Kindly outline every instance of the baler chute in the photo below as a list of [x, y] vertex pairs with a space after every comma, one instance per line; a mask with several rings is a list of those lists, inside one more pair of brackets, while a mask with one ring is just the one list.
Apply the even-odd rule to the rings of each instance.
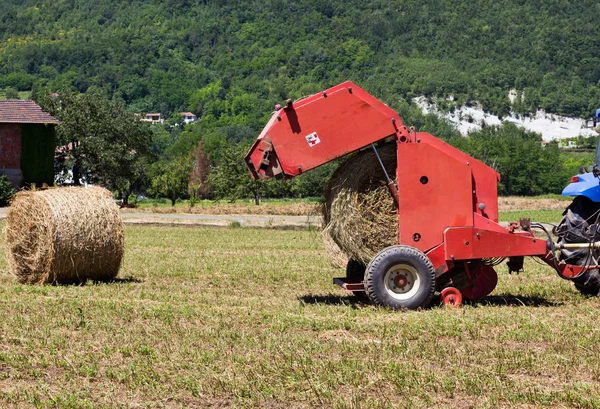
[[[436, 291], [441, 292], [444, 303], [459, 304], [462, 298], [477, 299], [487, 296], [496, 287], [497, 277], [494, 266], [507, 258], [510, 271], [522, 269], [524, 256], [537, 256], [556, 268], [563, 277], [574, 277], [589, 266], [573, 266], [555, 260], [553, 243], [535, 237], [530, 228], [538, 226], [526, 220], [510, 224], [508, 229], [498, 224], [498, 208], [497, 185], [500, 175], [490, 167], [427, 133], [415, 131], [404, 126], [397, 113], [350, 81], [296, 102], [289, 101], [277, 109], [247, 155], [246, 162], [254, 178], [284, 177], [291, 178], [360, 149], [377, 149], [378, 144], [391, 141], [397, 144], [397, 175], [390, 175], [390, 191], [395, 198], [399, 226], [397, 244], [383, 249], [364, 267], [364, 277], [354, 271], [345, 278], [335, 279], [336, 283], [351, 291], [365, 291], [374, 303], [395, 308], [419, 308], [428, 304]], [[391, 181], [395, 177], [397, 186]]]

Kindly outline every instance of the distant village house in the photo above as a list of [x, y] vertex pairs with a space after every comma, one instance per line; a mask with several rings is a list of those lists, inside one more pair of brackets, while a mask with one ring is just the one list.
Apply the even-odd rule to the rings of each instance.
[[179, 114], [183, 117], [184, 123], [188, 124], [191, 123], [195, 122], [197, 120], [197, 116], [190, 112], [182, 112]]
[[54, 179], [55, 125], [59, 123], [55, 118], [43, 111], [34, 101], [26, 100], [0, 100], [0, 174], [6, 175], [13, 186], [18, 188], [24, 185], [34, 183], [39, 186], [44, 184], [53, 185]]
[[157, 123], [164, 123], [164, 119], [162, 118], [160, 113], [147, 113], [143, 118], [142, 116], [141, 121], [150, 122], [154, 124]]
[[[135, 116], [140, 117], [140, 120], [146, 122], [150, 122], [153, 124], [159, 123], [161, 124], [165, 122], [165, 120], [160, 113], [148, 113], [146, 114], [135, 114]], [[183, 117], [184, 124], [194, 123], [197, 119], [197, 116], [190, 112], [182, 112], [178, 113]]]

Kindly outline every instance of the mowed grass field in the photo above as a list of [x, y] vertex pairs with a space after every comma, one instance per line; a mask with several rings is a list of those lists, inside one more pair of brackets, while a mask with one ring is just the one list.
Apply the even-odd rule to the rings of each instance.
[[585, 298], [549, 268], [527, 260], [524, 273], [509, 275], [504, 265], [498, 267], [499, 285], [489, 298], [456, 309], [440, 307], [438, 300], [427, 310], [397, 312], [370, 306], [333, 285], [331, 279], [344, 273], [329, 264], [317, 232], [225, 228], [126, 227], [126, 257], [118, 282], [77, 286], [28, 286], [17, 284], [9, 274], [2, 250], [0, 257], [0, 408], [213, 408], [238, 407], [289, 408], [397, 408], [448, 407], [467, 408], [600, 407], [600, 298]]

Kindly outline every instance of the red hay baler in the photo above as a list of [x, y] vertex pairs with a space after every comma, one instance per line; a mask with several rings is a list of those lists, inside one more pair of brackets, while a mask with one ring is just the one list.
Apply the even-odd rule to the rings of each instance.
[[562, 278], [574, 279], [599, 266], [567, 264], [555, 253], [559, 247], [583, 248], [594, 243], [554, 243], [548, 233], [548, 240], [535, 237], [531, 228], [544, 229], [543, 225], [524, 220], [512, 223], [506, 228], [498, 224], [498, 206], [497, 185], [500, 175], [490, 167], [429, 134], [408, 129], [396, 112], [353, 83], [346, 82], [322, 92], [297, 101], [287, 100], [283, 106], [278, 107], [244, 159], [253, 177], [263, 179], [273, 177], [291, 178], [363, 148], [377, 150], [377, 143], [395, 141], [397, 145], [397, 175], [387, 175], [390, 193], [395, 199], [399, 226], [398, 244], [382, 249], [364, 269], [363, 280], [356, 279], [356, 273], [333, 281], [353, 292], [365, 291], [373, 303], [389, 307], [413, 309], [426, 306], [438, 290], [444, 304], [459, 305], [463, 298], [480, 299], [491, 293], [498, 282], [494, 266], [507, 258], [509, 271], [521, 271], [525, 256], [538, 257], [555, 269]]

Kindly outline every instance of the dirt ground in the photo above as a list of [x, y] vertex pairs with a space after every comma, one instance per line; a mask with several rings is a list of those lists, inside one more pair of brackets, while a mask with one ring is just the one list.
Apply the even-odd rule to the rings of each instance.
[[568, 206], [571, 200], [565, 200], [548, 198], [530, 197], [521, 197], [510, 196], [506, 197], [499, 197], [499, 211], [506, 211], [531, 210], [561, 210]]
[[[255, 206], [238, 204], [228, 204], [209, 206], [181, 207], [146, 207], [131, 209], [122, 209], [121, 213], [139, 213], [180, 214], [231, 215], [261, 215], [320, 216], [320, 204], [294, 203], [289, 204], [263, 204], [259, 206]], [[509, 197], [499, 197], [499, 211], [536, 210], [563, 210], [569, 203], [570, 201], [550, 198], [507, 196]]]
[[320, 204], [295, 203], [288, 204], [279, 204], [275, 205], [269, 204], [262, 204], [258, 206], [230, 204], [188, 207], [143, 207], [131, 209], [122, 209], [121, 212], [126, 213], [136, 213], [145, 212], [149, 213], [172, 214], [178, 213], [195, 214], [226, 215], [273, 215], [308, 216], [320, 215]]

